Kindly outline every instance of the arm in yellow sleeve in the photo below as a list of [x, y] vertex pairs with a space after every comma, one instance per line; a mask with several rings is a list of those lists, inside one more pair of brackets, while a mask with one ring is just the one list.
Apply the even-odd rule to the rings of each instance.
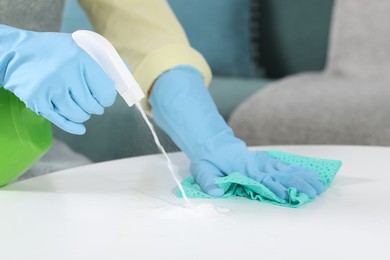
[[[133, 75], [143, 90], [146, 95], [149, 91], [155, 80], [164, 72], [178, 65], [184, 64], [193, 66], [201, 72], [207, 86], [211, 79], [211, 70], [202, 55], [190, 46], [184, 31], [169, 6], [166, 0], [78, 0], [88, 15], [97, 32], [106, 37], [115, 47], [121, 56], [131, 66]], [[147, 100], [143, 100], [143, 107], [147, 109]]]

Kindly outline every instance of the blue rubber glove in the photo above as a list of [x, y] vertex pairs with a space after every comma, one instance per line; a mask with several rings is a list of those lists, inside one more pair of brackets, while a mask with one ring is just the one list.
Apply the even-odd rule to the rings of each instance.
[[281, 199], [288, 199], [287, 189], [293, 187], [312, 198], [324, 190], [324, 186], [319, 180], [319, 175], [305, 168], [287, 164], [272, 158], [266, 153], [261, 151], [253, 152], [248, 150], [246, 144], [241, 140], [235, 137], [233, 133], [219, 113], [209, 93], [204, 84], [201, 74], [194, 68], [187, 66], [179, 66], [161, 75], [155, 83], [149, 100], [152, 107], [153, 116], [156, 122], [173, 140], [184, 152], [189, 158], [191, 162], [190, 170], [195, 180], [206, 193], [213, 196], [222, 196], [224, 191], [214, 183], [215, 178], [225, 176], [235, 172], [243, 174], [263, 184]]
[[112, 105], [116, 97], [116, 93], [113, 81], [109, 78], [101, 68], [85, 51], [78, 47], [69, 34], [59, 33], [46, 33], [26, 31], [6, 26], [0, 24], [0, 85], [12, 92], [32, 110], [41, 115], [64, 130], [74, 134], [84, 134], [86, 130], [83, 124], [93, 114], [103, 114], [105, 107]]

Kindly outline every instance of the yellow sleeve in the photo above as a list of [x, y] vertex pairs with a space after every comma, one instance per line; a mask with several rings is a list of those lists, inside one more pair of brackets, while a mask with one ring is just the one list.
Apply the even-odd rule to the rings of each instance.
[[[178, 65], [183, 64], [194, 66], [201, 72], [204, 77], [206, 86], [211, 82], [211, 71], [207, 63], [202, 55], [190, 46], [184, 31], [169, 6], [166, 0], [78, 0], [89, 17], [96, 31], [106, 37], [115, 47], [123, 59], [129, 64], [132, 69], [132, 73], [146, 95], [147, 95], [155, 80], [164, 72]], [[147, 101], [145, 98], [142, 104], [144, 108], [148, 108]]]

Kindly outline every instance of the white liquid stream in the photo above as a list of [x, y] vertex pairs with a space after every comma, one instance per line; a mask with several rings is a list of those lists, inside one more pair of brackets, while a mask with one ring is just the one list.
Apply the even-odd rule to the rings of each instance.
[[166, 207], [159, 210], [159, 216], [166, 219], [173, 219], [177, 220], [188, 219], [214, 218], [216, 217], [225, 216], [222, 214], [231, 211], [225, 208], [215, 207], [211, 204], [200, 204], [196, 206], [193, 205], [188, 198], [179, 179], [175, 173], [172, 162], [171, 161], [163, 146], [161, 144], [159, 140], [152, 124], [148, 119], [139, 102], [135, 104], [141, 114], [144, 120], [148, 126], [153, 136], [155, 143], [166, 159], [168, 168], [173, 178], [178, 186], [187, 205], [187, 207], [183, 208], [175, 206]]
[[147, 124], [153, 136], [155, 142], [160, 151], [162, 152], [167, 162], [167, 165], [170, 172], [181, 192], [184, 199], [188, 206], [192, 206], [192, 205], [187, 196], [177, 176], [174, 171], [172, 162], [171, 161], [164, 148], [161, 144], [158, 138], [153, 126], [149, 120], [148, 119], [139, 102], [138, 101], [135, 105], [140, 112], [143, 118]]

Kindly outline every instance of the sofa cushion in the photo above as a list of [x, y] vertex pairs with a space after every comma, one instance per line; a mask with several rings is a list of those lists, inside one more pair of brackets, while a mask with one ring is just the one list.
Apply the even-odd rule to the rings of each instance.
[[333, 18], [330, 49], [327, 68], [330, 73], [348, 77], [367, 79], [386, 79], [390, 81], [390, 1], [386, 0], [338, 0], [336, 3]]
[[261, 64], [265, 69], [266, 77], [279, 78], [291, 74], [307, 71], [319, 71], [323, 69], [325, 64], [327, 52], [329, 30], [332, 12], [333, 0], [259, 0], [261, 5], [260, 10], [260, 36], [259, 43]]
[[346, 79], [315, 73], [289, 77], [272, 84], [266, 88], [259, 91], [238, 107], [231, 117], [229, 123], [237, 135], [251, 145], [298, 144], [336, 144], [371, 145], [390, 145], [390, 96], [389, 83], [385, 81]]
[[254, 52], [259, 48], [253, 48], [253, 44], [251, 31], [252, 27], [252, 15], [257, 15], [256, 10], [250, 7], [253, 1], [249, 0], [168, 0], [171, 6], [185, 30], [192, 46], [204, 55], [215, 75], [248, 76], [256, 76], [261, 75], [261, 70], [256, 66], [255, 61]]

